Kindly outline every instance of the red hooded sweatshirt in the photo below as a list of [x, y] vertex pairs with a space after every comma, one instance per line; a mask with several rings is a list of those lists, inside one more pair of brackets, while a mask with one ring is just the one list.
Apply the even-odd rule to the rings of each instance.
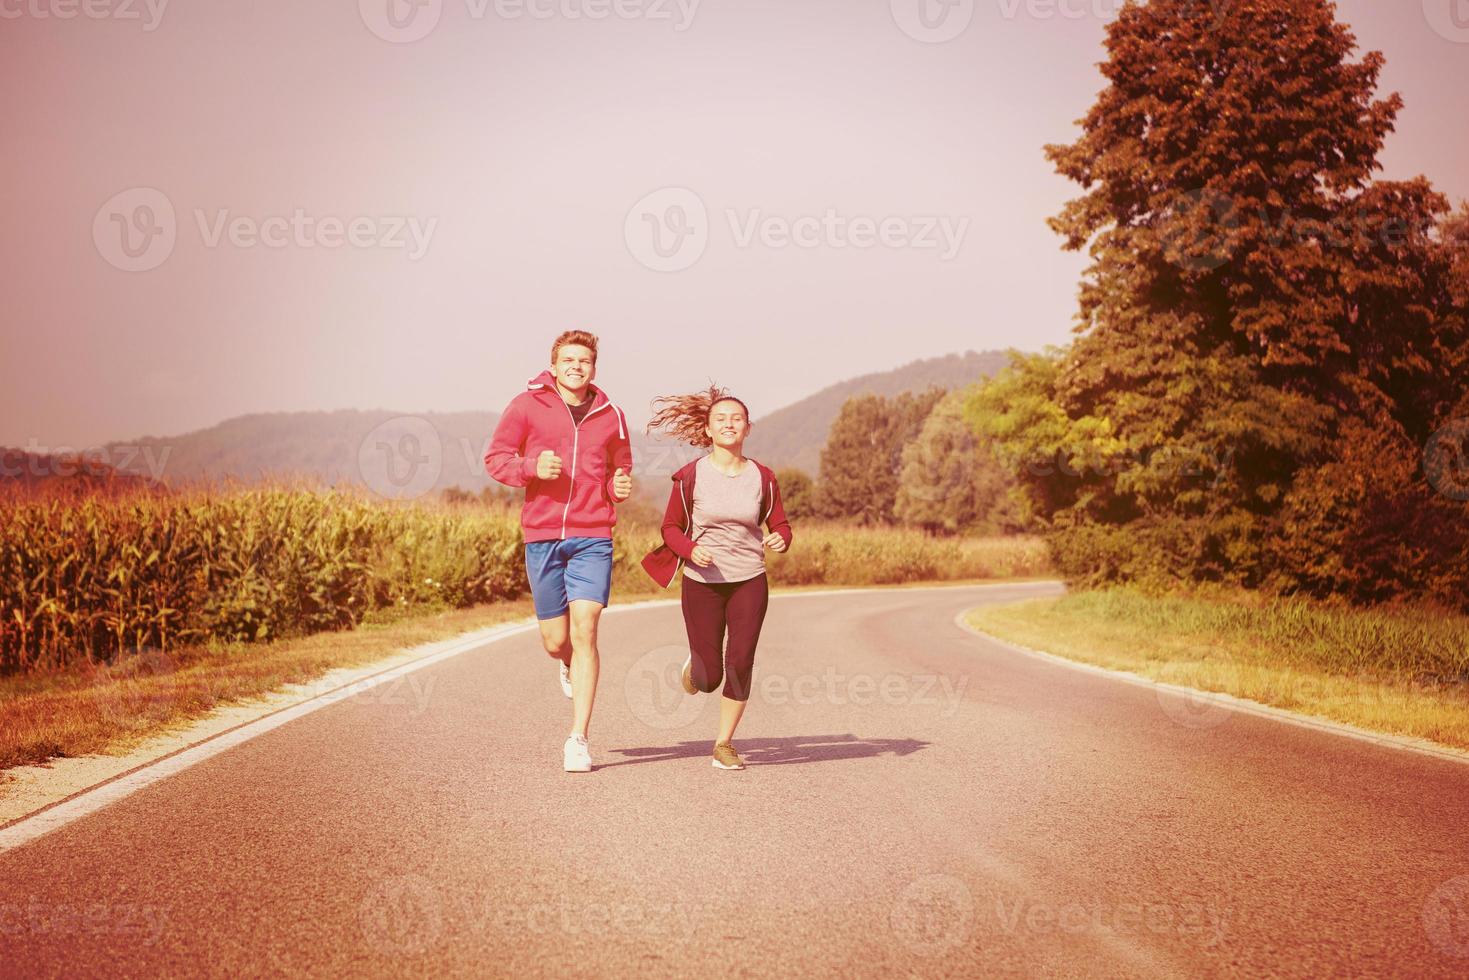
[[[618, 467], [631, 474], [633, 460], [625, 414], [595, 385], [588, 386], [594, 403], [578, 426], [556, 386], [553, 373], [548, 369], [527, 383], [527, 390], [514, 398], [500, 419], [484, 459], [486, 471], [497, 482], [526, 490], [521, 519], [526, 543], [578, 537], [611, 538], [616, 519], [611, 483]], [[563, 468], [559, 478], [543, 481], [535, 478], [537, 456], [548, 448], [561, 458]]]

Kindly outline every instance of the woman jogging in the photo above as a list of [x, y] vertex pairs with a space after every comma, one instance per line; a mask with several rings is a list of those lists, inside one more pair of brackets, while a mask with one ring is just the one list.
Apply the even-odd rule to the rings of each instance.
[[715, 768], [737, 771], [745, 767], [731, 743], [750, 693], [754, 655], [768, 604], [764, 551], [786, 552], [792, 537], [774, 474], [765, 466], [744, 456], [743, 446], [751, 425], [745, 404], [712, 384], [706, 392], [656, 398], [648, 432], [661, 429], [683, 442], [712, 451], [676, 472], [662, 527], [663, 545], [644, 558], [643, 568], [666, 589], [683, 566], [682, 604], [690, 650], [681, 675], [686, 693], [711, 692], [723, 681], [720, 722], [712, 763]]

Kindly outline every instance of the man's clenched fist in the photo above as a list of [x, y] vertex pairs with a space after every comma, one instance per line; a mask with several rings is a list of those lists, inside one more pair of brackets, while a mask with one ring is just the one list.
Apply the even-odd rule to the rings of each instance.
[[615, 472], [612, 483], [612, 494], [614, 501], [620, 503], [628, 499], [632, 491], [632, 478], [620, 466]]
[[558, 478], [562, 473], [562, 459], [551, 450], [543, 450], [539, 455], [536, 462], [536, 477], [541, 480], [550, 480]]

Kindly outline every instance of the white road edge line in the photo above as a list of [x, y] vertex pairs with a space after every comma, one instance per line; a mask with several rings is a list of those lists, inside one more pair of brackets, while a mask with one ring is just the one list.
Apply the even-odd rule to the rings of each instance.
[[1158, 681], [1133, 673], [1074, 660], [1007, 641], [974, 627], [965, 620], [970, 611], [966, 610], [955, 616], [955, 622], [961, 629], [1008, 650], [1077, 670], [1122, 681], [1137, 686], [1164, 691], [1212, 703], [1231, 710], [1330, 734], [1372, 743], [1382, 747], [1417, 753], [1456, 763], [1469, 765], [1469, 752], [1426, 740], [1371, 731], [1348, 724], [1315, 717], [1218, 692], [1212, 692]]
[[[322, 708], [456, 656], [535, 629], [534, 620], [510, 623], [477, 631], [468, 639], [452, 638], [429, 646], [449, 646], [387, 670], [357, 678], [333, 689], [231, 729], [73, 795], [0, 828], [0, 854], [10, 851], [135, 793], [141, 789]], [[1030, 581], [956, 585], [839, 588], [772, 593], [771, 600], [870, 592], [898, 593], [958, 589], [1023, 589], [1039, 585], [1054, 587], [1055, 580]], [[603, 616], [636, 609], [679, 604], [677, 599], [654, 599], [607, 607]]]

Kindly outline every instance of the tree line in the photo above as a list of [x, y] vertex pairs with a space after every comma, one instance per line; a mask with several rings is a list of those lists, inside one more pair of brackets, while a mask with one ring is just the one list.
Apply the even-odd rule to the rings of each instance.
[[969, 391], [852, 400], [832, 427], [817, 486], [809, 489], [811, 512], [863, 521], [912, 523], [938, 531], [1031, 528], [1045, 533], [1062, 574], [1074, 582], [1211, 582], [1372, 602], [1412, 599], [1469, 609], [1469, 204], [1455, 210], [1427, 178], [1380, 180], [1378, 156], [1403, 104], [1400, 96], [1377, 97], [1382, 54], [1355, 56], [1356, 40], [1327, 0], [1265, 0], [1220, 6], [1181, 0], [1125, 5], [1107, 30], [1103, 87], [1073, 142], [1046, 147], [1048, 160], [1083, 191], [1049, 222], [1068, 248], [1088, 253], [1072, 343], [1037, 354], [1013, 353], [1011, 367]]

